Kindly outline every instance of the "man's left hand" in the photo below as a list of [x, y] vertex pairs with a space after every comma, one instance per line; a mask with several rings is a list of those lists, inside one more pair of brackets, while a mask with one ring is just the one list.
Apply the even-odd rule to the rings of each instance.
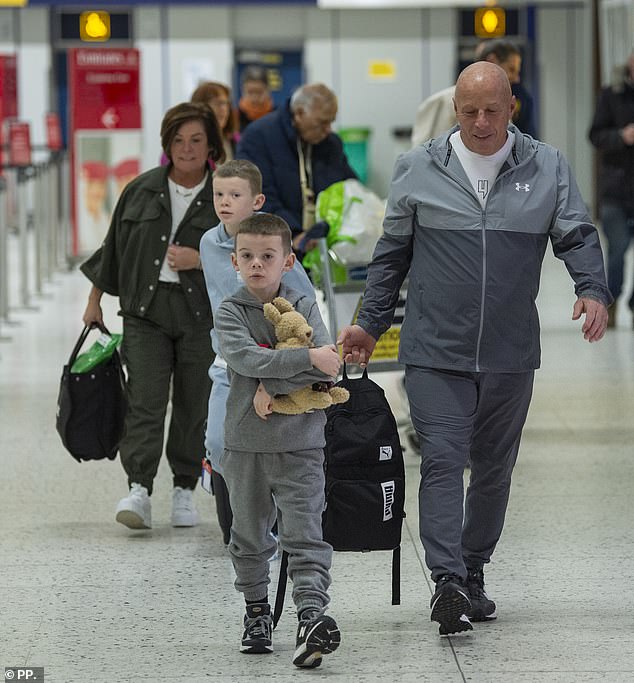
[[582, 331], [586, 340], [592, 343], [600, 340], [604, 335], [607, 326], [608, 314], [607, 307], [602, 303], [593, 299], [585, 297], [579, 297], [574, 305], [572, 319], [577, 321], [585, 312], [585, 320], [582, 327]]

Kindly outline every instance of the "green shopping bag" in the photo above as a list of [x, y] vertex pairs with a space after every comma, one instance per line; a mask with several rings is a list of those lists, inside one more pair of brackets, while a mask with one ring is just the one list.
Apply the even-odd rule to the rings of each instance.
[[115, 350], [119, 348], [122, 340], [122, 334], [118, 333], [107, 333], [102, 331], [98, 338], [86, 352], [78, 355], [71, 368], [71, 373], [84, 373], [109, 360], [112, 356]]

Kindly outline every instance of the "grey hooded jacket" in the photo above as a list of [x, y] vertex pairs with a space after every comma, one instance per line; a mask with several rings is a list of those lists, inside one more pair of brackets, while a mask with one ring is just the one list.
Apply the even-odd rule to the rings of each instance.
[[[290, 452], [324, 447], [325, 414], [323, 410], [292, 416], [273, 413], [264, 420], [257, 416], [252, 402], [260, 380], [270, 395], [284, 394], [320, 381], [327, 381], [333, 379], [312, 366], [307, 348], [275, 350], [276, 339], [273, 325], [264, 318], [263, 304], [252, 295], [244, 286], [236, 294], [225, 299], [215, 313], [215, 326], [221, 355], [227, 362], [230, 383], [225, 424], [225, 448], [233, 450], [260, 452]], [[321, 318], [316, 301], [287, 287], [283, 283], [278, 294], [288, 300], [306, 319], [313, 328], [313, 340], [316, 347], [331, 344], [329, 334]]]
[[515, 135], [515, 144], [492, 187], [484, 210], [448, 140], [457, 127], [399, 157], [395, 167], [384, 222], [384, 234], [378, 242], [369, 269], [363, 303], [357, 322], [376, 339], [390, 327], [401, 284], [409, 273], [406, 307], [400, 338], [399, 359], [403, 364], [475, 372], [524, 372], [540, 366], [539, 320], [535, 302], [539, 289], [541, 266], [547, 244], [550, 239], [555, 256], [563, 260], [575, 284], [575, 293], [609, 304], [612, 300], [607, 288], [599, 239], [565, 158], [557, 149], [522, 134], [513, 126], [508, 127]]

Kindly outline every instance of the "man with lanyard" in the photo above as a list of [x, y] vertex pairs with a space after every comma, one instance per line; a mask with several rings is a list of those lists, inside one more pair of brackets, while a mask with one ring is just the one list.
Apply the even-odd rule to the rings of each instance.
[[[471, 621], [487, 621], [496, 618], [496, 606], [484, 590], [483, 565], [489, 562], [502, 532], [514, 466], [531, 397], [534, 371], [540, 364], [539, 323], [536, 304], [542, 260], [549, 240], [557, 257], [563, 260], [576, 285], [572, 319], [585, 318], [581, 332], [590, 343], [603, 338], [611, 296], [607, 289], [599, 240], [569, 167], [559, 151], [520, 132], [509, 121], [516, 106], [507, 75], [498, 65], [479, 61], [463, 70], [457, 81], [454, 103], [459, 126], [401, 156], [395, 166], [382, 235], [369, 266], [363, 303], [355, 325], [342, 329], [339, 340], [346, 361], [366, 364], [380, 335], [390, 327], [401, 284], [409, 273], [407, 304], [400, 337], [399, 360], [403, 365], [412, 421], [419, 437], [422, 458], [419, 503], [420, 536], [436, 590], [431, 601], [431, 619], [438, 622], [441, 636], [472, 629]], [[468, 459], [472, 463], [469, 486], [463, 501], [463, 472]]]
[[304, 252], [313, 245], [306, 243], [306, 233], [315, 223], [315, 199], [318, 193], [335, 182], [356, 177], [346, 158], [341, 140], [331, 129], [337, 114], [337, 98], [329, 88], [322, 84], [306, 84], [297, 89], [284, 106], [250, 124], [243, 133], [236, 151], [236, 158], [251, 160], [260, 170], [263, 177], [263, 193], [267, 198], [262, 210], [285, 218], [292, 230], [294, 248]]

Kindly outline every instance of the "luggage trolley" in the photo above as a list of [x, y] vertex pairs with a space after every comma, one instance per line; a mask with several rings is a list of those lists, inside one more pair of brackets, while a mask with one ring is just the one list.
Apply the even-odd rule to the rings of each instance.
[[[324, 237], [318, 241], [321, 264], [329, 264], [322, 268], [321, 286], [328, 317], [328, 327], [332, 341], [335, 343], [339, 332], [343, 326], [354, 323], [362, 302], [362, 298], [366, 279], [350, 279], [344, 284], [335, 284], [331, 272], [327, 241]], [[403, 370], [403, 366], [398, 361], [398, 348], [407, 292], [407, 279], [401, 288], [393, 322], [391, 328], [382, 335], [376, 346], [368, 366], [371, 371], [386, 372]], [[408, 403], [406, 399], [402, 402], [406, 410], [406, 415], [398, 420], [398, 425], [415, 451], [418, 451], [418, 439], [409, 418]], [[348, 272], [354, 268], [368, 265], [364, 263], [348, 267]], [[404, 385], [401, 380], [399, 390], [404, 394]]]
[[[345, 284], [335, 284], [331, 273], [327, 242], [325, 238], [318, 240], [321, 264], [329, 264], [322, 268], [322, 279], [321, 286], [328, 315], [328, 328], [334, 344], [339, 332], [343, 326], [354, 323], [362, 302], [362, 297], [365, 286], [365, 279], [355, 279], [349, 278]], [[405, 281], [401, 289], [393, 322], [391, 328], [383, 334], [378, 342], [369, 364], [373, 371], [393, 371], [402, 370], [403, 366], [398, 361], [398, 347], [407, 291], [407, 281]], [[354, 269], [364, 267], [365, 263], [348, 266], [348, 272]]]

